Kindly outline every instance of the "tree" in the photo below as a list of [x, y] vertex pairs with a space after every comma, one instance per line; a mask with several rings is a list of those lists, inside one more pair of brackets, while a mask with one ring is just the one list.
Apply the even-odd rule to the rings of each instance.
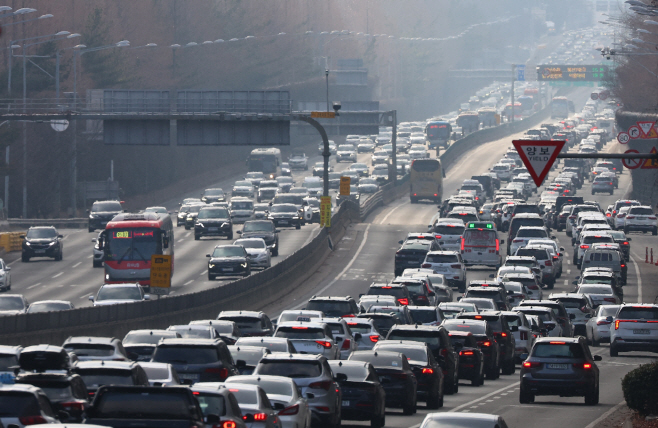
[[[107, 49], [94, 52], [88, 52], [82, 55], [82, 65], [85, 71], [85, 75], [92, 79], [95, 87], [102, 88], [115, 86], [126, 81], [126, 77], [122, 68], [123, 57], [119, 49]], [[109, 40], [111, 22], [106, 20], [102, 8], [96, 8], [93, 12], [89, 14], [81, 39], [88, 48], [107, 46], [118, 41]]]

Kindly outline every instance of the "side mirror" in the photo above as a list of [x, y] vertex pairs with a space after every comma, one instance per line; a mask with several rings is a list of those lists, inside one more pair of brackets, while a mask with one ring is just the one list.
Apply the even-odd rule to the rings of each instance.
[[512, 290], [508, 290], [507, 293], [509, 295], [513, 294], [515, 292]]
[[500, 244], [505, 244], [505, 240], [503, 238], [501, 241], [500, 239]]
[[610, 322], [611, 323], [613, 322], [613, 318], [612, 316], [608, 316], [607, 318], [606, 316], [606, 321]]
[[209, 258], [212, 256], [210, 254], [206, 254], [206, 257]]
[[245, 366], [247, 365], [245, 360], [241, 360], [239, 359], [234, 363], [236, 363], [236, 367], [240, 369], [243, 368], [247, 367]]
[[278, 233], [281, 231], [279, 229], [275, 229], [274, 232], [274, 233]]
[[565, 248], [563, 247], [559, 247], [559, 249], [561, 252], [565, 251]]
[[397, 242], [400, 244], [403, 244], [404, 242], [405, 241], [401, 240]]
[[206, 417], [206, 422], [209, 424], [219, 424], [220, 420], [220, 417], [216, 414], [208, 414]]
[[62, 235], [58, 235], [59, 240], [60, 239], [63, 239], [65, 237]]
[[554, 235], [550, 235], [550, 238], [554, 240], [558, 238]]
[[569, 319], [572, 320], [576, 318], [575, 316], [576, 315], [572, 313], [570, 314], [569, 315]]
[[552, 324], [547, 324], [545, 327], [547, 331], [551, 331], [555, 329], [556, 325]]
[[362, 334], [358, 332], [354, 334], [354, 338], [357, 342], [361, 340], [362, 338]]
[[427, 294], [431, 297], [432, 297], [436, 295], [436, 293], [432, 291], [431, 291]]
[[346, 374], [342, 373], [337, 373], [335, 377], [335, 380], [339, 382], [346, 381], [348, 380], [348, 378]]
[[97, 238], [93, 238], [91, 241], [92, 243], [96, 243], [97, 242]]
[[628, 241], [630, 241], [633, 240], [629, 237], [628, 236], [626, 240]]
[[242, 234], [242, 230], [237, 231], [236, 233], [241, 235]]
[[459, 296], [458, 298], [457, 296], [457, 301], [460, 301], [463, 297], [464, 296]]
[[254, 421], [254, 415], [250, 413], [246, 413], [248, 414], [243, 415], [243, 418], [244, 422], [249, 423], [253, 423]]
[[594, 355], [593, 357], [594, 361], [602, 361], [602, 357], [599, 355]]
[[285, 409], [286, 406], [282, 403], [273, 403], [272, 406], [273, 410], [277, 411], [277, 412]]
[[337, 343], [343, 340], [343, 337], [341, 336], [334, 336], [334, 342]]
[[150, 300], [150, 294], [145, 294], [144, 296], [144, 300]]
[[88, 300], [92, 302], [94, 301], [94, 296], [92, 295], [90, 296], [89, 296]]
[[309, 392], [309, 393], [306, 394], [306, 398], [309, 399], [313, 399], [315, 398], [315, 394]]

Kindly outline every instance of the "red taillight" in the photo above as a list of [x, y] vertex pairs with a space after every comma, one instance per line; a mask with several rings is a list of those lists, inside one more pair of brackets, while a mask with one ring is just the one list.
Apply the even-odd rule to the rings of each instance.
[[65, 403], [60, 403], [60, 407], [61, 406], [63, 410], [68, 411], [73, 411], [71, 410], [80, 411], [84, 411], [84, 404], [81, 402], [63, 402]]
[[351, 345], [351, 340], [349, 339], [345, 339], [343, 342], [341, 349], [342, 350], [349, 350]]
[[500, 242], [498, 238], [496, 238], [496, 253], [499, 253], [500, 247]]
[[[253, 415], [254, 419], [254, 421], [266, 421], [267, 419], [267, 414], [263, 413], [257, 413]], [[243, 416], [243, 419], [246, 420], [247, 416]]]
[[290, 415], [294, 415], [298, 414], [299, 410], [299, 406], [297, 403], [296, 405], [288, 407], [282, 410], [278, 413], [278, 415], [285, 416]]
[[460, 354], [460, 355], [464, 356], [463, 355], [469, 356], [467, 355], [474, 355], [474, 352], [472, 351], [461, 351]]
[[616, 299], [615, 298], [611, 298], [607, 297], [602, 300], [613, 303], [616, 303]]
[[630, 242], [627, 241], [623, 242], [622, 246], [623, 245], [629, 245], [629, 243]]
[[608, 217], [611, 217], [611, 213], [606, 213], [607, 218]]
[[545, 266], [551, 266], [553, 265], [552, 261], [548, 260], [545, 262]]
[[453, 269], [460, 269], [462, 266], [459, 264], [454, 264], [449, 266]]
[[427, 298], [427, 296], [423, 295], [419, 295], [415, 298], [417, 298], [417, 300], [425, 301], [429, 300]]
[[580, 245], [581, 250], [582, 249], [586, 249], [589, 248], [589, 245], [583, 244], [584, 245]]
[[553, 256], [553, 260], [558, 260], [559, 258], [559, 256]]
[[535, 368], [540, 366], [540, 363], [538, 362], [530, 362], [526, 361], [522, 363], [522, 366], [525, 368]]
[[380, 340], [380, 336], [370, 336], [371, 343], [372, 342], [378, 342]]
[[293, 326], [292, 329], [305, 330], [306, 330], [309, 328], [305, 326]]
[[435, 371], [431, 368], [423, 368], [422, 370], [422, 374], [433, 374], [434, 372]]
[[621, 268], [625, 268], [627, 266], [625, 264], [621, 264], [620, 266]]
[[481, 341], [477, 342], [479, 346], [482, 346], [487, 347], [491, 346], [491, 342], [489, 341]]
[[[235, 422], [233, 421], [225, 421], [221, 423], [220, 427], [223, 428], [236, 428], [237, 426]], [[215, 425], [215, 428], [219, 427], [216, 425]]]
[[612, 181], [611, 183], [610, 181], [609, 185], [613, 185]]
[[406, 298], [401, 298], [397, 299], [397, 300], [400, 304], [405, 306], [409, 304], [409, 300]]
[[507, 333], [506, 332], [502, 332], [498, 334], [502, 337], [507, 337]]
[[582, 368], [586, 370], [593, 368], [591, 363], [584, 363], [582, 364], [573, 364], [573, 366], [578, 368]]
[[621, 321], [617, 320], [615, 322], [615, 330], [618, 330], [620, 322]]
[[619, 213], [621, 214], [617, 215], [617, 218], [624, 218], [625, 216], [625, 214], [623, 213]]
[[42, 416], [38, 415], [36, 416], [27, 416], [19, 417], [19, 420], [22, 425], [27, 425], [44, 424], [49, 423]]
[[432, 265], [428, 263], [424, 263], [420, 266], [423, 268], [431, 268]]
[[538, 290], [539, 288], [536, 284], [532, 284], [526, 287], [529, 289], [532, 290]]
[[310, 384], [309, 383], [309, 388], [315, 389], [319, 389], [328, 390], [332, 387], [332, 382], [330, 381], [320, 381], [318, 382], [314, 382]]
[[635, 217], [636, 216], [629, 215], [628, 214], [626, 218], [629, 219], [634, 219]]
[[607, 325], [611, 324], [611, 322], [606, 320], [599, 320], [601, 321], [597, 321], [597, 325]]
[[331, 348], [332, 344], [330, 341], [316, 340], [315, 342], [320, 345], [324, 347], [325, 348]]
[[203, 372], [211, 374], [219, 374], [219, 376], [223, 378], [227, 378], [228, 376], [228, 369], [226, 368], [208, 368]]
[[461, 239], [461, 250], [463, 253], [465, 246], [465, 241], [463, 237]]

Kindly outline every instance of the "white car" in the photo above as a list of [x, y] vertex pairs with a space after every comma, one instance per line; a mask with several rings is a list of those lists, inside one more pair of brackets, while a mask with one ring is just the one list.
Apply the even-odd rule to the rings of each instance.
[[618, 305], [601, 305], [596, 308], [593, 316], [587, 321], [586, 328], [586, 337], [589, 344], [593, 346], [599, 346], [601, 342], [610, 342], [610, 331], [619, 307]]
[[271, 253], [263, 238], [242, 238], [234, 241], [234, 245], [240, 245], [244, 247], [249, 257], [252, 268], [261, 268], [266, 269], [271, 267]]
[[232, 197], [241, 196], [249, 198], [254, 198], [254, 186], [251, 181], [242, 180], [240, 181], [236, 181], [232, 189], [231, 194]]
[[512, 170], [514, 165], [502, 163], [499, 163], [494, 165], [491, 169], [492, 172], [496, 174], [499, 180], [503, 181], [507, 181], [511, 180], [512, 176]]
[[288, 160], [288, 163], [291, 169], [297, 169], [308, 170], [308, 157], [303, 153], [292, 153]]
[[357, 341], [357, 350], [370, 350], [381, 340], [383, 340], [372, 319], [366, 318], [358, 318], [352, 317], [346, 319], [348, 325], [353, 334], [357, 333], [361, 333], [361, 340]]
[[571, 293], [553, 293], [549, 295], [548, 299], [562, 303], [566, 311], [571, 319], [571, 323], [573, 327], [574, 336], [584, 336], [586, 332], [586, 325], [594, 314], [593, 303], [588, 295]]
[[299, 389], [292, 378], [280, 376], [260, 375], [248, 375], [246, 376], [232, 376], [225, 381], [225, 385], [230, 386], [236, 384], [247, 384], [260, 386], [265, 392], [274, 409], [278, 414], [282, 428], [310, 428], [312, 415], [311, 410], [307, 401], [300, 393]]
[[617, 357], [619, 352], [636, 351], [651, 351], [655, 352], [658, 346], [658, 322], [658, 305], [644, 304], [623, 304], [619, 309], [616, 315], [616, 318], [610, 328], [610, 357]]
[[246, 221], [255, 219], [255, 213], [253, 200], [245, 197], [232, 197], [229, 204], [229, 209], [231, 217], [232, 223], [243, 223]]
[[625, 206], [620, 208], [617, 214], [612, 218], [614, 218], [613, 223], [614, 228], [618, 230], [622, 230], [624, 226], [626, 216], [631, 207], [632, 206]]
[[322, 322], [283, 322], [277, 326], [274, 337], [289, 339], [298, 353], [307, 354], [317, 354], [322, 355], [328, 359], [338, 359], [340, 355], [339, 348], [336, 343], [329, 325]]
[[350, 144], [343, 144], [338, 146], [337, 150], [336, 161], [340, 162], [344, 161], [355, 162], [357, 161], [357, 152], [354, 146]]
[[440, 413], [428, 413], [419, 428], [455, 427], [499, 428], [508, 426], [502, 416], [480, 413], [442, 412]]
[[523, 312], [526, 316], [530, 315], [537, 316], [541, 319], [548, 330], [548, 337], [563, 337], [563, 330], [552, 309], [544, 306], [518, 306], [511, 309], [513, 312]]
[[360, 180], [358, 187], [358, 193], [362, 193], [369, 194], [376, 193], [379, 189], [379, 184], [377, 180], [372, 178], [364, 178]]
[[526, 246], [528, 241], [532, 239], [550, 239], [550, 236], [548, 232], [545, 227], [535, 226], [523, 226], [519, 228], [510, 245], [510, 254], [516, 254], [516, 251], [520, 248]]
[[553, 263], [557, 266], [557, 271], [556, 278], [559, 278], [561, 276], [563, 269], [563, 260], [565, 249], [564, 247], [560, 247], [556, 241], [551, 239], [533, 239], [528, 241], [527, 245], [536, 245], [547, 246], [551, 248], [551, 252], [553, 256]]
[[421, 267], [430, 269], [445, 276], [448, 285], [458, 288], [460, 292], [464, 292], [466, 287], [466, 267], [459, 252], [455, 251], [431, 251], [427, 253], [424, 261], [422, 262]]
[[432, 224], [428, 225], [428, 229], [430, 233], [434, 233], [437, 240], [443, 250], [452, 251], [460, 251], [461, 245], [461, 238], [465, 229], [464, 221], [458, 219], [436, 218]]
[[515, 339], [515, 360], [520, 362], [520, 354], [529, 353], [533, 346], [536, 338], [533, 333], [530, 323], [523, 312], [507, 311], [503, 311], [502, 313], [506, 320]]
[[7, 266], [4, 260], [0, 258], [0, 290], [7, 291], [11, 289], [11, 267]]
[[576, 293], [588, 295], [592, 302], [595, 306], [604, 305], [620, 305], [622, 302], [620, 298], [615, 293], [612, 286], [608, 284], [579, 284], [575, 292]]
[[503, 287], [507, 291], [508, 295], [508, 306], [514, 307], [518, 305], [521, 301], [526, 300], [530, 300], [530, 294], [525, 285], [519, 282], [512, 281], [502, 282]]
[[103, 284], [100, 288], [95, 297], [93, 295], [89, 296], [89, 300], [93, 303], [93, 306], [103, 306], [126, 303], [148, 300], [150, 299], [150, 295], [145, 293], [139, 283], [119, 283], [115, 284]]
[[511, 281], [514, 282], [519, 282], [523, 284], [526, 288], [529, 294], [528, 295], [528, 300], [542, 300], [543, 296], [543, 292], [541, 288], [540, 283], [537, 277], [534, 273], [518, 273], [508, 273], [503, 276], [502, 281], [504, 283]]
[[283, 310], [277, 319], [275, 324], [279, 324], [284, 322], [297, 321], [309, 321], [323, 317], [325, 315], [322, 311], [310, 310]]
[[632, 206], [626, 215], [624, 223], [624, 231], [627, 235], [631, 231], [637, 231], [646, 232], [651, 231], [652, 235], [658, 235], [658, 229], [656, 223], [657, 218], [650, 206]]
[[373, 306], [395, 306], [400, 305], [395, 296], [387, 295], [362, 295], [358, 303], [361, 313], [368, 312], [369, 308]]

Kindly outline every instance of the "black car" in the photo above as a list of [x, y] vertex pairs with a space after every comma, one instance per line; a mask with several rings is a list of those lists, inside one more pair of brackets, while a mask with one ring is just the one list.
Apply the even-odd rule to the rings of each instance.
[[493, 331], [486, 321], [480, 320], [451, 319], [447, 320], [443, 323], [444, 327], [452, 333], [463, 332], [470, 332], [475, 339], [476, 347], [482, 352], [484, 363], [484, 369], [487, 379], [493, 380], [498, 378], [500, 373], [500, 350]]
[[210, 188], [205, 190], [202, 195], [201, 200], [208, 204], [215, 202], [222, 202], [226, 201], [226, 196], [222, 188]]
[[187, 212], [184, 217], [184, 226], [186, 230], [194, 228], [197, 217], [200, 210], [205, 207], [205, 204], [201, 204], [197, 205], [192, 205], [188, 207]]
[[342, 396], [341, 420], [370, 420], [372, 428], [382, 428], [385, 424], [385, 406], [386, 394], [374, 366], [368, 362], [328, 360], [335, 379], [340, 387]]
[[459, 353], [459, 379], [465, 379], [470, 380], [472, 386], [481, 386], [484, 382], [485, 374], [484, 355], [478, 346], [477, 340], [471, 332], [467, 331], [450, 331], [449, 335], [453, 346]]
[[434, 357], [442, 368], [444, 377], [444, 390], [446, 394], [453, 394], [458, 392], [458, 374], [459, 359], [458, 354], [452, 346], [448, 332], [444, 327], [440, 326], [404, 325], [395, 325], [390, 329], [386, 338], [388, 340], [407, 340], [427, 343]]
[[359, 312], [358, 306], [355, 300], [349, 296], [342, 297], [328, 296], [312, 296], [309, 300], [307, 306], [303, 309], [321, 311], [328, 317], [335, 317], [356, 316]]
[[385, 397], [386, 407], [402, 408], [405, 415], [410, 415], [416, 413], [417, 387], [417, 380], [405, 355], [399, 352], [381, 351], [374, 351], [355, 351], [351, 353], [348, 360], [366, 362], [372, 364], [385, 390]]
[[426, 403], [428, 409], [437, 409], [443, 406], [444, 396], [444, 379], [443, 372], [440, 366], [437, 362], [427, 344], [414, 341], [392, 341], [386, 340], [377, 343], [373, 349], [376, 351], [389, 351], [402, 353], [406, 356], [408, 361], [417, 380], [417, 394], [425, 399]]
[[251, 273], [251, 264], [249, 256], [243, 246], [239, 245], [217, 245], [214, 249], [212, 253], [205, 256], [209, 258], [208, 265], [208, 280], [214, 280], [218, 276], [249, 276]]
[[403, 242], [400, 248], [396, 251], [395, 256], [394, 274], [396, 277], [401, 275], [406, 268], [420, 268], [429, 251], [437, 251], [441, 249], [436, 241], [420, 240], [411, 239]]
[[104, 385], [110, 385], [117, 384], [137, 386], [149, 386], [148, 376], [142, 367], [137, 362], [115, 361], [105, 361], [92, 360], [77, 362], [72, 369], [73, 373], [81, 376], [87, 388], [89, 398], [94, 396], [98, 389]]
[[500, 365], [502, 374], [507, 375], [513, 374], [516, 368], [514, 360], [515, 356], [515, 340], [510, 328], [504, 315], [498, 311], [487, 311], [478, 314], [470, 313], [460, 314], [456, 319], [473, 319], [486, 321], [493, 331], [500, 350]]
[[262, 238], [271, 252], [272, 256], [278, 256], [279, 250], [279, 243], [278, 230], [272, 220], [252, 220], [244, 222], [242, 230], [236, 232], [243, 238]]
[[536, 395], [584, 396], [586, 405], [596, 405], [599, 401], [599, 370], [595, 362], [602, 359], [599, 355], [592, 356], [585, 337], [579, 336], [575, 338], [538, 338], [529, 355], [524, 353], [521, 357], [523, 361], [520, 376], [521, 380], [519, 398], [520, 404], [533, 403]]
[[268, 219], [274, 222], [275, 226], [280, 227], [290, 227], [294, 226], [296, 229], [300, 229], [302, 224], [304, 221], [302, 213], [296, 205], [292, 204], [274, 204], [270, 207]]
[[367, 295], [387, 295], [394, 296], [400, 305], [408, 305], [412, 303], [412, 298], [410, 293], [405, 284], [381, 283], [374, 283], [370, 285], [368, 290]]
[[219, 339], [164, 339], [159, 342], [153, 355], [152, 362], [168, 363], [173, 365], [183, 383], [209, 382], [222, 382], [230, 376], [239, 374], [226, 344]]
[[609, 231], [610, 235], [612, 236], [615, 243], [619, 244], [620, 249], [623, 256], [626, 261], [628, 261], [630, 257], [630, 244], [631, 238], [626, 236], [623, 231]]
[[88, 229], [90, 233], [98, 229], [105, 229], [107, 223], [113, 219], [113, 217], [120, 213], [124, 212], [123, 208], [120, 201], [97, 201], [92, 204], [91, 210], [87, 210], [89, 217]]
[[220, 312], [217, 318], [219, 320], [231, 321], [235, 323], [240, 330], [242, 336], [246, 336], [250, 337], [257, 336], [272, 336], [274, 332], [274, 328], [270, 319], [264, 312], [238, 310], [240, 311], [224, 311]]
[[206, 207], [199, 210], [196, 220], [194, 223], [194, 239], [197, 240], [204, 236], [225, 236], [227, 239], [232, 240], [233, 236], [231, 217], [228, 209], [220, 207]]
[[[130, 428], [136, 426], [147, 428], [187, 428], [193, 426], [200, 428], [205, 428], [204, 417], [198, 401], [188, 387], [141, 387], [112, 385], [100, 388], [97, 395], [87, 413], [84, 423], [95, 425], [109, 426], [117, 428]], [[219, 415], [208, 415], [208, 426], [216, 425], [220, 426]]]
[[487, 285], [485, 286], [469, 286], [466, 291], [463, 297], [484, 298], [490, 298], [494, 301], [498, 310], [504, 311], [508, 311], [508, 297], [507, 293], [503, 287]]
[[53, 258], [57, 261], [63, 260], [63, 250], [64, 246], [62, 240], [64, 235], [60, 235], [54, 227], [50, 226], [35, 226], [28, 229], [27, 233], [23, 238], [21, 260], [23, 262], [29, 262], [30, 258], [35, 257], [48, 257]]

